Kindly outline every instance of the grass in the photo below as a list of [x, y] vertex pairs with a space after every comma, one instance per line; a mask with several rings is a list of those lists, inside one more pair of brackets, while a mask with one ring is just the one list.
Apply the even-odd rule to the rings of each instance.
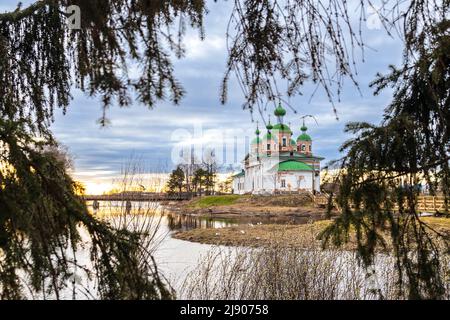
[[221, 195], [217, 196], [206, 196], [195, 199], [188, 205], [188, 207], [193, 208], [206, 208], [216, 206], [223, 206], [235, 204], [239, 199], [244, 197], [245, 196], [235, 195]]
[[278, 195], [266, 196], [244, 195], [229, 195], [207, 196], [200, 197], [193, 200], [187, 205], [188, 208], [195, 209], [199, 209], [213, 207], [234, 205], [238, 203], [244, 207], [269, 207], [273, 208], [284, 207], [291, 207], [295, 208], [304, 207], [312, 207], [312, 200], [309, 194], [300, 194], [298, 195]]
[[439, 231], [443, 231], [447, 233], [450, 233], [450, 218], [440, 217], [422, 217], [421, 220], [428, 224], [432, 227], [438, 229]]

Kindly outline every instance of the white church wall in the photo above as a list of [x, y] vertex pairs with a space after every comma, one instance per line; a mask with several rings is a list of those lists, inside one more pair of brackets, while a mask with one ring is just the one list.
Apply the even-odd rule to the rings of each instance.
[[233, 194], [242, 194], [245, 192], [244, 187], [244, 178], [243, 176], [241, 177], [234, 177], [233, 180]]
[[277, 183], [277, 177], [275, 174], [271, 173], [265, 173], [263, 177], [263, 187], [264, 191], [272, 192], [275, 188], [275, 184]]
[[239, 181], [240, 179], [236, 177], [234, 177], [232, 181], [233, 181], [232, 188], [233, 194], [239, 194]]
[[254, 182], [254, 176], [253, 169], [251, 168], [247, 168], [245, 173], [244, 192], [248, 192], [252, 190], [253, 180]]
[[[277, 190], [285, 191], [312, 190], [313, 185], [312, 179], [312, 175], [310, 171], [298, 171], [296, 172], [281, 173], [279, 178]], [[284, 184], [283, 182], [284, 179]]]
[[318, 174], [315, 178], [315, 190], [318, 192], [320, 192], [320, 174]]

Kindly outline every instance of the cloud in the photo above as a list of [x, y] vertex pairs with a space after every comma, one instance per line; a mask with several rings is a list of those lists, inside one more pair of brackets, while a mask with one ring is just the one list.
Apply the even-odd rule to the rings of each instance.
[[[210, 14], [205, 19], [206, 38], [201, 42], [196, 31], [189, 32], [185, 37], [186, 56], [174, 62], [175, 72], [187, 93], [179, 106], [174, 106], [167, 102], [161, 102], [152, 110], [137, 104], [125, 109], [114, 107], [107, 112], [113, 125], [101, 129], [95, 120], [101, 116], [101, 101], [97, 98], [90, 98], [78, 91], [74, 91], [74, 98], [65, 116], [58, 112], [52, 129], [59, 140], [66, 144], [75, 156], [75, 176], [94, 185], [98, 181], [104, 182], [120, 174], [121, 167], [131, 154], [141, 155], [150, 170], [167, 170], [171, 168], [171, 150], [177, 142], [171, 138], [175, 130], [184, 130], [193, 134], [195, 126], [201, 125], [202, 129], [206, 131], [216, 129], [220, 131], [233, 130], [252, 134], [256, 126], [249, 112], [242, 110], [243, 95], [234, 79], [230, 83], [229, 99], [226, 105], [220, 105], [219, 92], [222, 77], [225, 70], [226, 52], [224, 37], [229, 16], [231, 4], [227, 3], [223, 6], [216, 3], [209, 3]], [[340, 100], [336, 105], [340, 121], [336, 121], [332, 106], [322, 91], [318, 90], [314, 97], [310, 99], [316, 87], [312, 84], [307, 82], [303, 88], [303, 95], [291, 99], [290, 104], [296, 109], [297, 115], [288, 110], [285, 122], [290, 122], [295, 138], [300, 134], [300, 115], [311, 114], [317, 118], [318, 124], [310, 119], [307, 120], [308, 132], [313, 138], [313, 151], [326, 158], [324, 163], [340, 156], [338, 149], [341, 144], [351, 136], [342, 132], [347, 121], [366, 121], [377, 123], [381, 120], [383, 110], [388, 104], [392, 93], [388, 90], [375, 98], [369, 84], [378, 72], [388, 72], [388, 64], [401, 62], [401, 45], [387, 36], [381, 30], [368, 30], [366, 40], [372, 49], [365, 50], [365, 63], [358, 66], [358, 79], [361, 93], [350, 83], [345, 83]], [[216, 133], [211, 133], [192, 142], [208, 142], [217, 140]], [[253, 118], [260, 121], [260, 128], [264, 131], [259, 115], [255, 113]], [[272, 113], [273, 109], [270, 105], [266, 113]], [[227, 137], [228, 144], [233, 139]]]
[[205, 37], [204, 41], [197, 35], [193, 33], [189, 33], [184, 39], [184, 46], [186, 49], [186, 59], [191, 60], [204, 59], [213, 56], [217, 57], [218, 55], [225, 57], [225, 49], [226, 51], [225, 42], [225, 37], [213, 34]]

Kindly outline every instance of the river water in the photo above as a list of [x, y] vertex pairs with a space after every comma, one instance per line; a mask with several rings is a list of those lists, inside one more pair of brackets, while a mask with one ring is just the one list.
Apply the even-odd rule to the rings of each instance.
[[215, 246], [207, 244], [202, 244], [176, 239], [171, 236], [176, 232], [198, 228], [219, 228], [242, 225], [243, 224], [266, 224], [270, 223], [287, 224], [299, 224], [308, 222], [307, 218], [292, 217], [283, 219], [267, 217], [243, 218], [227, 218], [195, 217], [178, 213], [173, 213], [166, 210], [164, 206], [156, 203], [132, 202], [130, 208], [126, 208], [126, 203], [122, 202], [99, 202], [100, 206], [98, 210], [92, 209], [92, 202], [88, 202], [88, 209], [95, 215], [103, 219], [107, 219], [111, 222], [113, 226], [126, 226], [132, 229], [142, 228], [142, 226], [151, 232], [155, 232], [154, 240], [148, 246], [154, 246], [153, 252], [158, 268], [168, 280], [177, 292], [178, 292], [187, 274], [195, 268], [204, 256]]

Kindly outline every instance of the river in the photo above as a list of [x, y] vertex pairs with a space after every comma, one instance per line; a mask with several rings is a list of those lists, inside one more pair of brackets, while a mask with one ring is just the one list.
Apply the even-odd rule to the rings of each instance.
[[153, 243], [148, 245], [154, 245], [154, 255], [158, 268], [169, 281], [169, 282], [178, 293], [187, 274], [196, 266], [203, 256], [207, 254], [214, 246], [213, 245], [196, 243], [173, 238], [172, 236], [175, 232], [187, 230], [195, 228], [219, 228], [242, 225], [243, 224], [265, 224], [272, 223], [287, 224], [292, 223], [297, 224], [306, 223], [309, 219], [297, 217], [283, 218], [259, 217], [233, 218], [225, 218], [197, 217], [176, 213], [170, 212], [162, 205], [158, 203], [132, 202], [127, 214], [126, 204], [122, 202], [99, 202], [100, 207], [97, 211], [92, 208], [92, 202], [88, 202], [88, 208], [93, 214], [111, 221], [113, 225], [126, 225], [133, 229], [143, 225], [149, 230], [155, 229], [156, 234]]

